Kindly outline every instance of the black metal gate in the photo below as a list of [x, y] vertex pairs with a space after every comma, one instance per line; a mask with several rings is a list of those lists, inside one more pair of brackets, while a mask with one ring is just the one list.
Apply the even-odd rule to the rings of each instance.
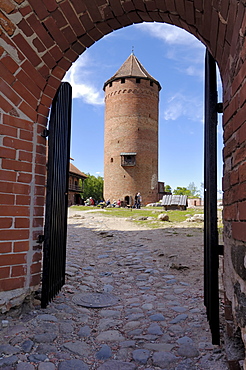
[[50, 301], [59, 291], [65, 282], [66, 243], [67, 231], [68, 184], [70, 149], [71, 115], [72, 90], [69, 83], [65, 82], [60, 85], [52, 104], [48, 135], [48, 153], [47, 176], [46, 210], [45, 217], [43, 263], [42, 293], [41, 298], [41, 307], [45, 308]]
[[217, 214], [217, 122], [217, 114], [220, 106], [217, 101], [216, 63], [207, 49], [205, 60], [205, 122], [204, 145], [204, 302], [207, 312], [207, 317], [209, 322], [212, 335], [212, 344], [220, 344], [219, 317], [219, 287], [218, 278], [219, 256], [220, 249], [218, 243]]

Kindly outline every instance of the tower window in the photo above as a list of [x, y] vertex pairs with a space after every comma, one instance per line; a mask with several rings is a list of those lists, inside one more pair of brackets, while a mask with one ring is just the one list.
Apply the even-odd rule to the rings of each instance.
[[125, 83], [125, 78], [121, 78], [121, 83]]
[[150, 86], [153, 86], [153, 81], [150, 81]]
[[136, 164], [136, 153], [121, 153], [121, 166], [125, 167], [126, 166], [135, 166]]
[[112, 87], [112, 82], [110, 82], [109, 85], [109, 87]]
[[140, 78], [136, 78], [136, 83], [140, 83]]
[[113, 162], [113, 158], [111, 156], [110, 162], [112, 163]]

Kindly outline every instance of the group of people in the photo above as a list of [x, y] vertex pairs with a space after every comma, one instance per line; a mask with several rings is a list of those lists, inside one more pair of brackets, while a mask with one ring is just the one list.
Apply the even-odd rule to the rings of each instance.
[[[99, 202], [97, 202], [91, 197], [90, 197], [84, 201], [84, 205], [88, 206], [92, 206], [111, 207], [120, 207], [124, 206], [124, 202], [119, 199], [116, 201], [117, 200], [113, 200], [112, 204], [109, 198], [106, 202], [103, 200]], [[130, 206], [132, 206], [132, 208], [136, 208], [139, 209], [141, 208], [142, 198], [140, 192], [139, 192], [135, 194], [134, 199], [134, 203], [129, 205]]]
[[116, 200], [118, 201], [114, 200], [113, 199], [112, 205], [109, 198], [106, 202], [106, 207], [109, 206], [114, 207], [118, 206], [116, 207], [121, 207], [122, 203], [120, 199]]
[[[142, 198], [140, 192], [139, 192], [135, 194], [134, 199], [134, 203], [132, 204], [129, 205], [133, 207], [131, 208], [135, 208], [139, 209], [141, 208]], [[124, 206], [124, 202], [119, 199], [116, 201], [115, 199], [111, 204], [110, 199], [109, 199], [105, 202], [105, 206], [108, 207], [120, 207]]]
[[88, 206], [92, 206], [96, 205], [96, 204], [95, 200], [91, 197], [90, 196], [87, 200], [86, 198], [85, 205]]

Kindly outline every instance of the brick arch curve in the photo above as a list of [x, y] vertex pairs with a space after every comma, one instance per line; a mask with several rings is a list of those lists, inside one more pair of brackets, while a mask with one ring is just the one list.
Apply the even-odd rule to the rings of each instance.
[[[7, 0], [3, 6], [5, 12], [2, 18], [2, 27], [4, 31], [3, 40], [8, 57], [4, 59], [7, 66], [12, 63], [11, 73], [16, 71], [16, 64], [20, 64], [21, 72], [13, 74], [14, 79], [11, 83], [11, 90], [21, 90], [29, 81], [29, 91], [22, 92], [21, 101], [17, 109], [14, 105], [18, 98], [12, 100], [13, 105], [6, 107], [7, 113], [16, 116], [20, 115], [35, 120], [36, 110], [40, 118], [47, 115], [49, 106], [62, 78], [71, 65], [86, 49], [105, 35], [113, 31], [137, 23], [146, 22], [163, 22], [175, 25], [184, 29], [195, 36], [207, 46], [219, 65], [224, 85], [228, 85], [241, 66], [242, 62], [236, 51], [243, 46], [239, 31], [242, 24], [244, 9], [243, 3], [233, 0], [214, 4], [210, 1], [197, 0], [193, 1], [177, 0], [162, 1], [154, 0], [123, 1], [117, 0], [110, 5], [107, 0], [102, 0], [98, 6], [94, 2], [69, 0], [65, 1], [45, 1], [38, 3], [33, 0]], [[232, 59], [229, 75], [225, 73], [229, 59]], [[232, 43], [237, 33], [239, 39]], [[35, 86], [30, 85], [33, 78]]]
[[[40, 136], [46, 125], [49, 107], [62, 78], [73, 62], [89, 47], [108, 33], [135, 23], [145, 22], [165, 22], [183, 28], [194, 35], [206, 45], [219, 65], [223, 84], [224, 116], [224, 177], [223, 181], [224, 199], [225, 243], [225, 276], [227, 280], [227, 296], [229, 301], [234, 301], [234, 286], [239, 280], [239, 272], [231, 261], [235, 261], [236, 245], [240, 244], [240, 252], [246, 245], [246, 163], [245, 144], [246, 140], [245, 77], [246, 73], [245, 32], [246, 19], [245, 14], [245, 2], [241, 0], [225, 0], [216, 2], [209, 0], [114, 0], [110, 2], [106, 0], [5, 0], [1, 2], [0, 25], [1, 40], [0, 55], [0, 71], [1, 76], [0, 115], [0, 161], [1, 201], [5, 206], [1, 207], [0, 220], [1, 253], [5, 256], [0, 264], [0, 300], [3, 307], [11, 307], [11, 299], [4, 299], [4, 293], [9, 290], [17, 294], [10, 294], [16, 302], [31, 290], [39, 283], [41, 253], [36, 240], [37, 234], [42, 234], [45, 172], [45, 139]], [[242, 292], [246, 289], [245, 282], [240, 281], [240, 288]], [[18, 268], [14, 268], [10, 263], [11, 258]], [[246, 328], [241, 329], [246, 335]]]
[[[41, 9], [32, 0], [33, 9], [38, 15], [42, 13], [40, 20], [42, 25], [47, 28], [62, 54], [61, 59], [50, 69], [50, 73], [46, 80], [45, 90], [41, 94], [56, 88], [54, 79], [61, 79], [74, 61], [89, 47], [106, 35], [116, 30], [133, 24], [145, 22], [162, 22], [177, 26], [186, 30], [200, 40], [209, 50], [217, 62], [221, 73], [222, 81], [228, 85], [240, 68], [242, 61], [236, 57], [236, 47], [232, 48], [232, 39], [235, 35], [235, 20], [243, 9], [243, 4], [235, 0], [214, 4], [201, 0], [191, 1], [180, 0], [159, 1], [139, 0], [136, 5], [133, 1], [126, 2], [116, 1], [110, 5], [104, 0], [98, 6], [88, 1], [78, 5], [75, 0], [71, 0], [61, 4], [46, 5]], [[228, 69], [227, 62], [230, 57], [233, 61], [229, 68], [230, 74], [224, 72]], [[62, 25], [60, 18], [65, 15], [67, 23]], [[242, 40], [239, 36], [237, 44], [242, 47]], [[242, 21], [242, 17], [239, 17], [238, 27]], [[52, 48], [50, 54], [58, 52]], [[50, 53], [44, 56], [49, 59]], [[61, 23], [61, 29], [57, 29]]]

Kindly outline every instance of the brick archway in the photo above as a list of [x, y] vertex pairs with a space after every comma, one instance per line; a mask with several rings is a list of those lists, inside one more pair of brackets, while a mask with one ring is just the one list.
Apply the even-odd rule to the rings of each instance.
[[[245, 2], [241, 0], [227, 0], [219, 2], [200, 0], [114, 0], [110, 2], [106, 0], [1, 0], [0, 26], [1, 40], [0, 54], [1, 60], [1, 128], [0, 169], [1, 193], [0, 236], [1, 241], [0, 284], [0, 301], [4, 310], [27, 294], [39, 283], [41, 266], [41, 256], [40, 245], [36, 242], [37, 236], [42, 233], [45, 177], [45, 140], [41, 135], [46, 125], [50, 105], [62, 78], [71, 65], [84, 50], [110, 32], [134, 23], [147, 22], [165, 22], [183, 28], [194, 35], [206, 45], [219, 65], [223, 83], [224, 121], [224, 172], [223, 187], [224, 193], [225, 251], [225, 278], [228, 303], [233, 302], [233, 308], [240, 312], [240, 295], [244, 294], [246, 289], [245, 281], [246, 277], [244, 264], [246, 237], [246, 164], [245, 144], [246, 140], [245, 77], [246, 71], [245, 54]], [[246, 334], [246, 330], [241, 323], [242, 332]]]

